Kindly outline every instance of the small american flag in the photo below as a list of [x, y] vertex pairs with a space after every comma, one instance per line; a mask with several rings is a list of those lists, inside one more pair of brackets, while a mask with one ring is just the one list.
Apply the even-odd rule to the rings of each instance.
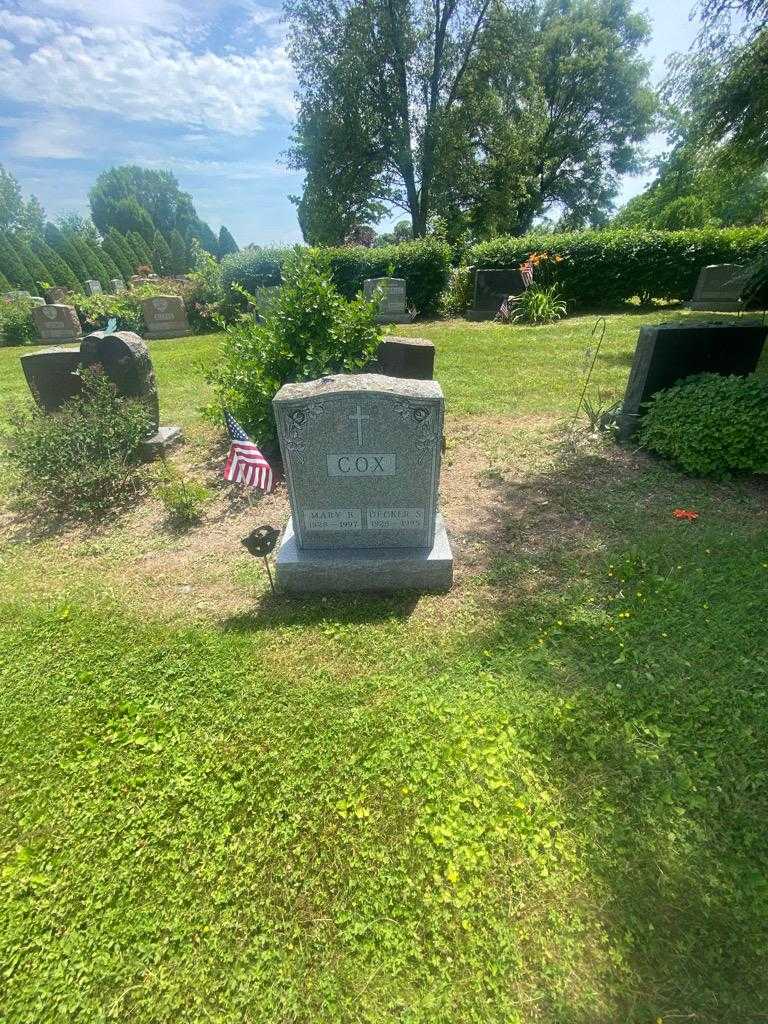
[[262, 489], [266, 493], [272, 492], [273, 484], [273, 473], [270, 465], [259, 449], [233, 417], [228, 410], [224, 410], [224, 416], [231, 443], [224, 471], [224, 478], [228, 481]]
[[533, 283], [534, 273], [532, 261], [527, 260], [519, 267], [524, 286], [527, 289]]

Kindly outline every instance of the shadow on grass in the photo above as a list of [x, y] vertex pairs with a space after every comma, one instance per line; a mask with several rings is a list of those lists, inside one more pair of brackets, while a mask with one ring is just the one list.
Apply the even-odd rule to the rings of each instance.
[[328, 595], [310, 595], [303, 597], [290, 596], [268, 591], [259, 596], [251, 611], [233, 616], [224, 620], [222, 626], [224, 630], [242, 634], [260, 632], [279, 626], [313, 626], [329, 622], [344, 624], [370, 624], [391, 621], [401, 622], [408, 619], [418, 604], [421, 595], [414, 593], [388, 594], [362, 594], [350, 600], [350, 594]]

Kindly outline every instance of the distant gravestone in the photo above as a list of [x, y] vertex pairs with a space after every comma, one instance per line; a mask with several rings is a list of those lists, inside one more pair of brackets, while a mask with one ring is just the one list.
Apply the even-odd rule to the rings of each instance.
[[744, 307], [740, 300], [743, 291], [753, 274], [752, 269], [736, 264], [708, 265], [701, 270], [692, 299], [688, 305], [690, 309], [723, 312], [740, 310]]
[[364, 280], [364, 296], [369, 301], [378, 300], [378, 308], [376, 319], [378, 323], [407, 323], [411, 321], [406, 304], [406, 280], [388, 277], [378, 277]]
[[444, 399], [438, 382], [397, 379], [376, 374], [334, 375], [306, 383], [283, 385], [273, 403], [292, 511], [276, 559], [278, 587], [292, 592], [363, 590], [444, 590], [451, 586], [453, 560], [438, 504]]
[[86, 293], [89, 296], [102, 293], [102, 287], [100, 281], [91, 279], [84, 282]]
[[14, 290], [3, 293], [3, 298], [9, 301], [18, 301], [22, 299], [31, 299], [32, 297], [31, 292], [20, 290]]
[[642, 407], [656, 392], [670, 387], [686, 377], [705, 372], [726, 375], [746, 375], [756, 370], [768, 333], [768, 329], [757, 322], [739, 321], [727, 323], [664, 324], [641, 327], [619, 420], [619, 438], [626, 441], [637, 431], [642, 415]]
[[504, 301], [510, 296], [522, 294], [526, 287], [518, 269], [477, 269], [475, 273], [473, 300], [473, 305], [466, 313], [466, 318], [470, 320], [487, 320], [495, 317]]
[[47, 303], [54, 304], [62, 304], [66, 298], [68, 293], [66, 288], [61, 286], [55, 286], [45, 290], [45, 298]]
[[21, 365], [30, 390], [38, 405], [46, 412], [55, 412], [63, 403], [79, 394], [82, 388], [82, 381], [78, 373], [80, 366], [80, 349], [60, 347], [21, 355]]
[[135, 287], [140, 285], [146, 282], [147, 278], [141, 275], [133, 275], [129, 278], [128, 283], [129, 287]]
[[435, 345], [426, 339], [405, 337], [386, 336], [379, 345], [377, 354], [376, 371], [384, 375], [399, 378], [429, 380], [434, 376]]
[[189, 334], [189, 326], [183, 300], [178, 296], [156, 296], [142, 301], [143, 313], [149, 339], [168, 338], [180, 337]]
[[33, 308], [32, 317], [41, 340], [45, 342], [67, 342], [78, 341], [82, 335], [82, 329], [74, 307], [63, 304], [45, 304]]
[[122, 279], [123, 278], [113, 278], [115, 279], [110, 279], [109, 283], [110, 291], [114, 294], [118, 294], [126, 291], [126, 287]]
[[34, 307], [42, 306], [46, 305], [46, 299], [40, 296], [30, 296], [30, 301]]

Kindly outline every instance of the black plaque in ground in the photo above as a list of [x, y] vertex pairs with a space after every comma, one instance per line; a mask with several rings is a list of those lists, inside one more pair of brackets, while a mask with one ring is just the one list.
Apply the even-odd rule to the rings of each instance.
[[434, 367], [435, 349], [434, 344], [426, 339], [407, 337], [386, 336], [379, 346], [377, 356], [377, 367], [375, 371], [386, 376], [410, 379], [432, 380], [434, 375]]
[[727, 323], [668, 324], [641, 327], [619, 422], [619, 436], [624, 441], [635, 433], [642, 415], [642, 406], [658, 391], [666, 389], [682, 379], [704, 372], [725, 375], [746, 375], [755, 371], [763, 349], [768, 330], [759, 322], [742, 321]]
[[475, 271], [474, 295], [472, 308], [467, 311], [466, 318], [472, 320], [485, 320], [492, 319], [498, 312], [505, 299], [512, 295], [519, 295], [526, 289], [519, 269], [506, 269], [479, 269]]
[[45, 412], [53, 412], [59, 409], [64, 402], [80, 394], [82, 387], [82, 380], [77, 372], [80, 367], [80, 348], [59, 348], [39, 351], [22, 355], [20, 360], [24, 374], [35, 401]]

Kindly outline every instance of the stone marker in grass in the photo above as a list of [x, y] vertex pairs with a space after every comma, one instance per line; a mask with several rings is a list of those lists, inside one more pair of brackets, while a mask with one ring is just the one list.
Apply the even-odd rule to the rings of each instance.
[[82, 336], [82, 329], [74, 307], [66, 304], [42, 304], [32, 309], [33, 321], [40, 337], [43, 342], [68, 342], [79, 341]]
[[727, 322], [672, 323], [641, 327], [619, 420], [619, 438], [626, 441], [636, 432], [643, 412], [642, 407], [656, 392], [670, 387], [682, 379], [703, 372], [725, 375], [746, 375], [756, 370], [768, 333], [768, 329], [759, 323], [745, 320], [734, 320]]
[[472, 307], [466, 312], [466, 318], [470, 320], [493, 320], [502, 304], [509, 296], [521, 294], [525, 289], [524, 281], [518, 269], [479, 269], [475, 271], [474, 291]]
[[407, 309], [406, 302], [406, 280], [391, 277], [369, 278], [364, 281], [364, 296], [370, 301], [378, 301], [378, 308], [376, 319], [378, 323], [409, 323], [412, 319]]
[[126, 286], [122, 278], [118, 278], [110, 279], [109, 284], [110, 291], [114, 294], [119, 294], [126, 291]]
[[693, 297], [688, 306], [693, 310], [701, 310], [722, 312], [737, 311], [743, 308], [741, 297], [744, 289], [753, 275], [753, 271], [741, 265], [731, 264], [708, 265], [700, 271]]
[[450, 588], [454, 561], [438, 505], [444, 399], [438, 382], [398, 379], [377, 374], [333, 375], [306, 383], [283, 385], [273, 402], [292, 513], [282, 537], [276, 559], [278, 588], [288, 592], [367, 590], [380, 591], [402, 590], [439, 591]]
[[150, 297], [142, 301], [143, 313], [149, 339], [172, 338], [188, 335], [190, 332], [184, 303], [180, 296], [174, 295]]
[[91, 296], [102, 293], [102, 287], [100, 281], [93, 279], [89, 279], [84, 282], [85, 289], [88, 296]]
[[434, 375], [435, 346], [430, 340], [420, 338], [385, 336], [378, 347], [375, 372], [394, 377], [425, 380], [432, 379]]

